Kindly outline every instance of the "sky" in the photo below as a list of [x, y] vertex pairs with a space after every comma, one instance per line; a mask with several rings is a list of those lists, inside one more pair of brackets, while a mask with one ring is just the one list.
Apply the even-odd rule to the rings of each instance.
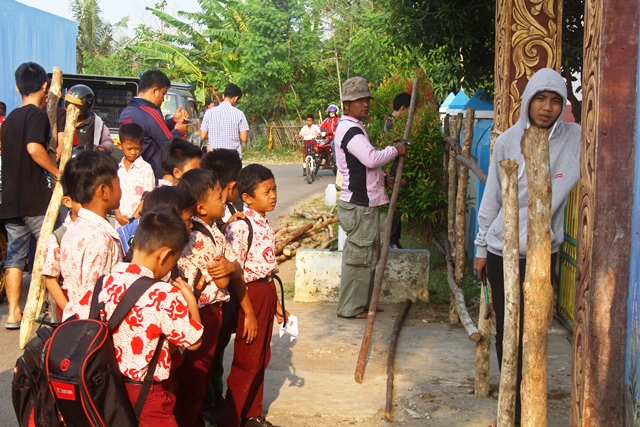
[[[133, 35], [133, 29], [141, 23], [152, 26], [156, 23], [155, 18], [150, 12], [145, 10], [145, 6], [153, 7], [155, 3], [159, 3], [160, 0], [103, 0], [98, 2], [103, 13], [103, 17], [113, 25], [125, 16], [129, 16], [128, 30], [126, 34]], [[19, 0], [19, 2], [38, 9], [72, 20], [70, 9], [70, 0]], [[180, 10], [192, 12], [200, 9], [196, 0], [167, 0], [167, 6], [166, 11], [172, 14]]]

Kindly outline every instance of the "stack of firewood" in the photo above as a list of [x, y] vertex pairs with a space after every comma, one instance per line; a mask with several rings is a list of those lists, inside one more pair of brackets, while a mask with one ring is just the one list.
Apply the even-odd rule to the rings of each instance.
[[295, 215], [312, 221], [301, 225], [290, 225], [288, 222], [275, 229], [276, 235], [276, 259], [279, 264], [295, 256], [298, 248], [318, 248], [325, 249], [330, 247], [332, 243], [337, 240], [332, 224], [338, 222], [338, 218], [333, 215], [333, 210], [329, 212], [306, 211], [294, 209]]

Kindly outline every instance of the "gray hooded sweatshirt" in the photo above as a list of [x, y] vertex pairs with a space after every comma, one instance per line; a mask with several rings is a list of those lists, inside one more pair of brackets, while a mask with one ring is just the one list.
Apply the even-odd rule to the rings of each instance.
[[551, 252], [556, 253], [564, 239], [564, 211], [568, 194], [578, 182], [580, 171], [580, 144], [581, 128], [578, 124], [561, 122], [566, 105], [567, 94], [564, 80], [556, 71], [546, 68], [536, 72], [527, 85], [522, 97], [521, 117], [514, 125], [497, 138], [490, 164], [486, 187], [478, 214], [479, 229], [475, 242], [477, 247], [476, 258], [486, 258], [488, 251], [495, 255], [502, 256], [503, 209], [499, 162], [505, 159], [514, 159], [518, 164], [519, 241], [521, 258], [526, 256], [527, 244], [528, 188], [524, 157], [521, 151], [520, 145], [524, 130], [531, 126], [528, 112], [531, 99], [539, 92], [550, 91], [559, 94], [563, 99], [563, 108], [557, 121], [550, 129], [549, 147], [550, 155], [550, 169], [552, 186], [551, 221]]

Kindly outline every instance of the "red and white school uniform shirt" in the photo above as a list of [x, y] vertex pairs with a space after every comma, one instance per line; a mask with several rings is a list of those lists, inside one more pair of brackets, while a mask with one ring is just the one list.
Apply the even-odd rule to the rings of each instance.
[[[159, 281], [148, 289], [114, 332], [113, 339], [116, 355], [121, 373], [127, 377], [136, 381], [143, 381], [160, 336], [164, 334], [167, 338], [164, 342], [154, 375], [154, 381], [161, 381], [168, 378], [171, 365], [169, 342], [181, 348], [189, 347], [199, 340], [203, 331], [203, 326], [189, 317], [188, 305], [178, 288], [164, 282]], [[146, 267], [127, 263], [119, 263], [112, 274], [105, 277], [99, 301], [104, 302], [107, 318], [111, 316], [128, 288], [141, 276], [154, 278], [153, 272]]]
[[225, 235], [234, 250], [243, 269], [244, 278], [247, 283], [255, 281], [269, 276], [278, 273], [279, 269], [276, 261], [275, 250], [275, 234], [267, 219], [267, 218], [248, 208], [244, 208], [244, 212], [246, 216], [252, 224], [253, 234], [252, 243], [250, 249], [248, 246], [249, 228], [245, 221], [235, 221], [227, 225], [225, 231]]
[[149, 164], [139, 156], [131, 165], [128, 172], [124, 164], [124, 158], [120, 163], [118, 169], [118, 175], [122, 192], [119, 209], [122, 215], [127, 217], [131, 217], [140, 204], [142, 195], [146, 191], [152, 191], [155, 187], [156, 180], [153, 170]]
[[235, 253], [225, 238], [216, 226], [211, 227], [205, 223], [198, 217], [194, 216], [191, 221], [201, 224], [209, 230], [215, 239], [215, 243], [206, 235], [194, 229], [190, 234], [189, 242], [184, 249], [178, 263], [180, 275], [185, 278], [193, 290], [195, 278], [199, 269], [208, 284], [200, 296], [197, 307], [201, 308], [205, 305], [220, 302], [228, 302], [230, 297], [227, 289], [220, 289], [216, 287], [215, 283], [207, 270], [207, 266], [214, 263], [217, 256], [223, 257], [232, 262], [236, 261], [236, 257]]
[[122, 252], [118, 233], [107, 220], [88, 210], [83, 208], [78, 212], [78, 217], [73, 226], [68, 229], [63, 238], [60, 245], [60, 272], [64, 279], [62, 287], [67, 293], [69, 301], [63, 312], [63, 321], [75, 314], [82, 319], [87, 319], [89, 314], [92, 294], [96, 283], [100, 276], [110, 273], [118, 262], [122, 261]]
[[[51, 234], [46, 241], [45, 246], [45, 259], [42, 270], [42, 275], [58, 278], [60, 277], [60, 246], [55, 235]], [[68, 213], [65, 219], [63, 225], [68, 230], [73, 223]]]

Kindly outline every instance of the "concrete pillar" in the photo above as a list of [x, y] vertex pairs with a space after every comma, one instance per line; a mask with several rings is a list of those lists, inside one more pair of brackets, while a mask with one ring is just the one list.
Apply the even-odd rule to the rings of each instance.
[[625, 338], [627, 322], [627, 300], [629, 276], [629, 256], [631, 247], [634, 169], [635, 158], [636, 98], [638, 59], [638, 39], [639, 5], [637, 1], [621, 0], [586, 0], [585, 31], [582, 83], [583, 93], [581, 162], [581, 187], [579, 201], [578, 260], [572, 384], [571, 426], [624, 426], [624, 384]]
[[562, 0], [496, 0], [496, 30], [494, 120], [494, 131], [503, 132], [514, 124], [519, 119], [521, 96], [530, 77], [540, 68], [555, 68], [559, 73], [561, 64], [562, 22]]

